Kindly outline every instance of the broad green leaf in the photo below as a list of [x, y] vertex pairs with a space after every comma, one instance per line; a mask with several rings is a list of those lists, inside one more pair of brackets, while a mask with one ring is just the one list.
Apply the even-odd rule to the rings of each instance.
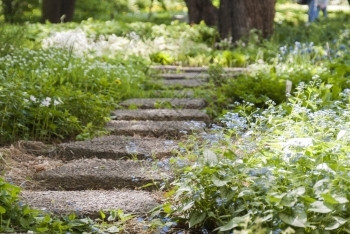
[[307, 226], [307, 217], [305, 213], [301, 213], [293, 216], [291, 216], [287, 214], [281, 213], [279, 216], [283, 222], [284, 222], [292, 226], [299, 227], [303, 227], [303, 228]]
[[99, 211], [100, 215], [102, 220], [104, 220], [106, 217], [105, 213], [103, 211]]
[[0, 214], [5, 214], [6, 213], [6, 209], [4, 207], [0, 206]]
[[294, 206], [297, 201], [297, 197], [296, 199], [295, 197], [291, 195], [287, 195], [283, 197], [280, 204], [284, 206], [290, 207]]
[[329, 206], [325, 205], [324, 202], [320, 201], [317, 201], [311, 204], [311, 208], [308, 209], [308, 211], [310, 211], [318, 213], [329, 213], [334, 210]]
[[210, 166], [214, 166], [218, 163], [218, 159], [216, 155], [213, 151], [207, 149], [205, 150], [204, 150], [203, 154], [205, 162]]
[[248, 197], [254, 194], [254, 191], [250, 189], [247, 189], [242, 191], [238, 194], [239, 199], [241, 197]]
[[316, 200], [316, 199], [306, 195], [307, 196], [302, 196], [301, 198], [306, 202], [308, 203], [312, 203], [318, 200]]
[[214, 230], [218, 230], [219, 228], [219, 231], [223, 232], [231, 230], [234, 228], [239, 226], [240, 224], [245, 223], [246, 219], [245, 215], [244, 217], [235, 217], [228, 222], [228, 223], [223, 226], [220, 227]]
[[40, 233], [46, 233], [50, 230], [46, 227], [39, 227], [35, 229], [37, 230], [36, 231]]
[[170, 214], [172, 211], [172, 207], [170, 203], [166, 203], [168, 204], [163, 205], [163, 209], [165, 213]]
[[348, 221], [340, 217], [334, 216], [332, 217], [334, 220], [335, 221], [326, 227], [325, 226], [325, 230], [333, 230], [337, 229], [341, 226], [345, 224]]
[[300, 196], [305, 194], [305, 187], [301, 186], [302, 187], [299, 187], [293, 190], [292, 193]]
[[197, 211], [193, 213], [190, 218], [189, 222], [189, 226], [190, 228], [193, 227], [198, 224], [202, 222], [206, 217], [206, 213], [201, 212]]
[[275, 203], [279, 203], [286, 194], [286, 193], [279, 194], [275, 193], [272, 193], [272, 194], [268, 196], [269, 201]]
[[260, 221], [263, 223], [272, 219], [273, 218], [273, 214], [270, 214], [266, 216], [261, 218]]
[[225, 186], [228, 182], [229, 181], [221, 180], [214, 175], [213, 175], [211, 179], [213, 183], [215, 186], [220, 187]]
[[76, 219], [76, 215], [73, 213], [71, 213], [68, 217], [69, 220], [73, 220]]
[[327, 193], [323, 194], [320, 195], [323, 197], [324, 201], [330, 204], [337, 204], [339, 203], [331, 194]]

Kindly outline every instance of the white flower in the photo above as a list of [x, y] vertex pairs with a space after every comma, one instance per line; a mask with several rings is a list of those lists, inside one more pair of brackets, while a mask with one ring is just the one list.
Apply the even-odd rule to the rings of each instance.
[[29, 99], [33, 102], [37, 102], [37, 100], [35, 96], [32, 95], [31, 94]]
[[41, 103], [41, 106], [48, 107], [51, 103], [51, 98], [50, 97], [46, 97]]

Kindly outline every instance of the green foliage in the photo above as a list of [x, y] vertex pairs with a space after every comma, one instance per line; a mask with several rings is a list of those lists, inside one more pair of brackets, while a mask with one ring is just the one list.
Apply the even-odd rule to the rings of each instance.
[[128, 0], [114, 0], [110, 1], [106, 0], [77, 0], [76, 3], [76, 9], [74, 15], [74, 20], [77, 21], [86, 20], [84, 19], [92, 18], [102, 20], [109, 20], [113, 19], [119, 14], [121, 14], [130, 11], [128, 3]]
[[[0, 3], [0, 11], [4, 16], [5, 22], [13, 23], [17, 22], [22, 22], [31, 18], [33, 14], [32, 14], [35, 9], [39, 8], [39, 1], [37, 0], [1, 0]], [[38, 20], [38, 18], [35, 19]]]
[[[190, 227], [201, 227], [220, 232], [250, 230], [259, 226], [265, 229], [264, 233], [271, 231], [276, 232], [291, 228], [298, 232], [326, 231], [349, 232], [348, 218], [350, 213], [348, 188], [350, 179], [348, 169], [350, 161], [347, 155], [349, 136], [348, 128], [349, 118], [348, 112], [349, 100], [349, 90], [342, 91], [338, 101], [331, 101], [328, 97], [332, 94], [327, 87], [318, 80], [308, 85], [299, 85], [296, 94], [289, 98], [289, 102], [278, 106], [271, 105], [266, 110], [252, 114], [241, 113], [245, 118], [233, 113], [227, 114], [223, 120], [226, 127], [219, 131], [213, 132], [207, 144], [199, 146], [199, 151], [191, 151], [184, 157], [195, 158], [196, 163], [183, 169], [183, 174], [173, 184], [175, 188], [173, 199], [173, 212], [178, 217], [183, 217]], [[251, 104], [244, 104], [241, 109], [245, 109]]]
[[151, 54], [150, 57], [151, 61], [157, 63], [159, 63], [163, 65], [167, 65], [172, 63], [173, 61], [173, 60], [170, 55], [164, 52], [156, 52], [158, 53]]
[[129, 60], [129, 64], [122, 65], [122, 60], [105, 61], [91, 60], [72, 55], [69, 51], [55, 50], [15, 50], [0, 59], [0, 78], [1, 82], [0, 91], [0, 107], [2, 111], [0, 115], [0, 127], [1, 145], [19, 139], [34, 139], [48, 141], [55, 139], [65, 139], [74, 137], [80, 133], [85, 133], [80, 138], [92, 137], [96, 134], [100, 134], [97, 130], [102, 129], [109, 118], [109, 114], [117, 101], [132, 94], [134, 89], [138, 87], [137, 81], [141, 80], [144, 74], [140, 70], [144, 68], [140, 60]]
[[90, 232], [94, 232], [95, 228], [92, 221], [88, 219], [77, 219], [75, 215], [73, 214], [61, 218], [53, 217], [49, 214], [46, 214], [40, 211], [29, 208], [27, 205], [23, 205], [19, 200], [20, 188], [5, 182], [0, 176], [0, 232], [21, 232], [30, 230], [39, 233], [82, 233], [86, 231]]

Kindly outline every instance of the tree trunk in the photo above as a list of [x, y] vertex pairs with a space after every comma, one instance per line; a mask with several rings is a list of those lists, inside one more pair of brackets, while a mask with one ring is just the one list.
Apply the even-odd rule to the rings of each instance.
[[218, 11], [212, 3], [211, 0], [185, 0], [188, 9], [189, 23], [192, 24], [197, 24], [203, 21], [209, 26], [213, 26], [217, 25], [218, 19], [217, 13]]
[[232, 38], [232, 41], [237, 41], [242, 37], [248, 35], [251, 29], [257, 29], [261, 31], [264, 37], [271, 35], [273, 31], [274, 18], [275, 12], [275, 0], [234, 0], [236, 1], [228, 0], [221, 0], [219, 12], [219, 31], [222, 38]]
[[75, 5], [75, 0], [43, 0], [42, 11], [42, 17], [44, 21], [48, 20], [52, 23], [56, 23], [72, 21]]

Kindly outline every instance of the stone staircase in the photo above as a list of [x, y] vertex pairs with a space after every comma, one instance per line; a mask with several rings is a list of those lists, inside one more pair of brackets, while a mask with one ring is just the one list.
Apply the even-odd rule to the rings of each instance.
[[[95, 218], [99, 216], [99, 210], [122, 209], [125, 213], [144, 214], [162, 202], [162, 196], [158, 190], [161, 184], [172, 180], [172, 175], [165, 161], [174, 154], [174, 150], [178, 149], [178, 142], [183, 137], [189, 134], [202, 132], [210, 122], [210, 119], [203, 109], [207, 105], [203, 99], [193, 98], [193, 88], [206, 85], [208, 81], [208, 68], [204, 68], [165, 66], [156, 66], [151, 69], [160, 71], [160, 75], [154, 82], [161, 85], [165, 89], [154, 91], [159, 98], [135, 99], [126, 100], [118, 104], [123, 108], [111, 112], [112, 119], [106, 126], [111, 135], [96, 138], [91, 140], [65, 143], [58, 145], [55, 149], [55, 155], [66, 162], [62, 165], [56, 168], [36, 173], [33, 179], [41, 189], [37, 191], [25, 191], [21, 194], [24, 202], [36, 208], [60, 214], [66, 214], [71, 212]], [[226, 69], [226, 73], [235, 74], [242, 73], [244, 69]]]
[[158, 190], [161, 184], [172, 180], [172, 175], [168, 168], [162, 162], [173, 155], [178, 146], [177, 144], [181, 137], [197, 132], [202, 132], [210, 122], [210, 118], [203, 110], [207, 103], [202, 99], [194, 98], [192, 88], [206, 85], [208, 80], [207, 69], [197, 68], [177, 68], [160, 66], [162, 67], [152, 67], [153, 70], [161, 70], [161, 75], [153, 81], [165, 88], [157, 91], [159, 98], [133, 99], [126, 100], [118, 104], [123, 108], [111, 112], [112, 119], [107, 125], [110, 135], [96, 138], [91, 140], [65, 143], [58, 145], [55, 150], [57, 157], [65, 161], [62, 166], [37, 173], [33, 178], [41, 189], [40, 191], [23, 191], [22, 196], [23, 200], [31, 206], [40, 209], [62, 214], [73, 212], [92, 217], [99, 217], [99, 210], [121, 209], [127, 213], [142, 214], [146, 213], [161, 202], [162, 198]]

